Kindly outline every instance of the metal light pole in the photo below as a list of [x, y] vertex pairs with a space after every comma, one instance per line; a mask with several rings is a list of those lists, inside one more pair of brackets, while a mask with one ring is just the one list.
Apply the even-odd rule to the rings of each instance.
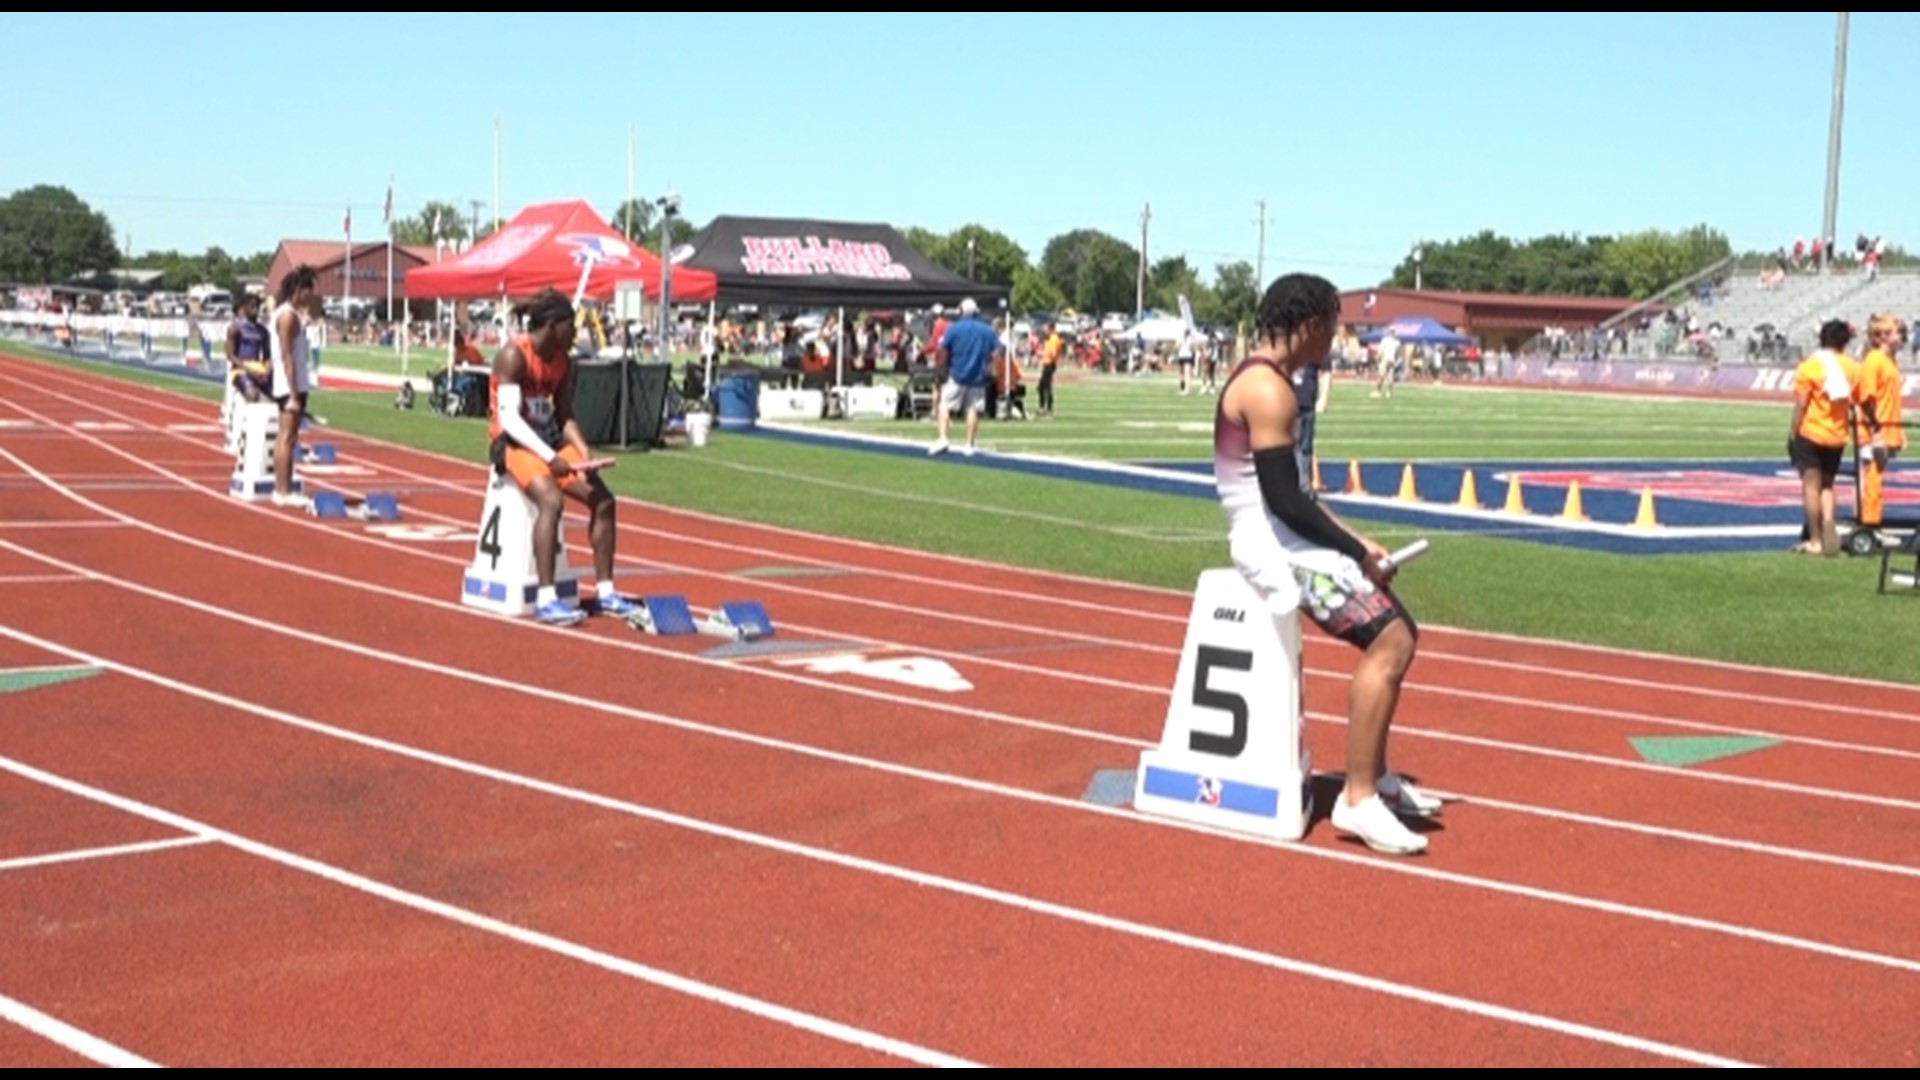
[[1837, 232], [1837, 203], [1844, 104], [1845, 75], [1850, 12], [1838, 12], [1836, 33], [1834, 70], [1823, 227], [1823, 235], [1820, 239], [1820, 270], [1824, 273], [1828, 268], [1828, 249]]
[[1267, 219], [1266, 210], [1266, 200], [1256, 200], [1257, 215], [1256, 222], [1258, 230], [1256, 276], [1256, 290], [1263, 292], [1266, 284], [1264, 276], [1264, 250]]
[[1423, 242], [1417, 242], [1411, 253], [1415, 271], [1415, 291], [1421, 291], [1423, 282], [1422, 280]]

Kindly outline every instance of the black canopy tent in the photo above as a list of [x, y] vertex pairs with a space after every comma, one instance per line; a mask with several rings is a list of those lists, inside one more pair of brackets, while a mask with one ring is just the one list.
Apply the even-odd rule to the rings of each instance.
[[673, 264], [708, 271], [718, 276], [718, 302], [780, 306], [830, 306], [864, 308], [910, 308], [953, 304], [972, 297], [986, 314], [1004, 308], [1009, 289], [973, 282], [934, 263], [889, 225], [796, 219], [720, 216], [671, 254]]
[[[986, 318], [1005, 310], [1009, 289], [973, 282], [934, 263], [889, 225], [801, 219], [717, 216], [692, 239], [669, 253], [672, 264], [710, 272], [719, 280], [714, 302], [792, 307], [829, 306], [844, 308], [904, 309], [956, 304], [973, 298]], [[833, 342], [836, 387], [845, 384], [845, 360], [838, 335]]]

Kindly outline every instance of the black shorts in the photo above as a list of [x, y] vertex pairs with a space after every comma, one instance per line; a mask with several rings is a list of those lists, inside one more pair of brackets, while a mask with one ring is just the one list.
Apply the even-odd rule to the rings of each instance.
[[1390, 588], [1377, 587], [1363, 579], [1348, 583], [1335, 575], [1295, 566], [1295, 576], [1302, 589], [1301, 609], [1319, 628], [1330, 636], [1365, 651], [1393, 621], [1404, 620], [1417, 639], [1418, 627], [1410, 613]]
[[1825, 447], [1814, 443], [1797, 434], [1788, 441], [1787, 447], [1790, 462], [1798, 471], [1817, 469], [1824, 479], [1831, 480], [1838, 474], [1844, 452], [1844, 447]]
[[290, 402], [296, 402], [303, 414], [307, 411], [308, 400], [309, 396], [308, 392], [300, 392], [295, 394], [279, 396], [273, 399], [283, 412], [287, 410]]

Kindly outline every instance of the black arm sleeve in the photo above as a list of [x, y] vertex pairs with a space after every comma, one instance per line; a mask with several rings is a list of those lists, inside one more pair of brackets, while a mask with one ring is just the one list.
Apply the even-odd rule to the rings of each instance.
[[1270, 511], [1298, 535], [1312, 543], [1337, 551], [1364, 565], [1367, 555], [1366, 549], [1349, 533], [1330, 520], [1314, 495], [1303, 488], [1294, 447], [1288, 446], [1254, 452], [1253, 458], [1262, 495]]

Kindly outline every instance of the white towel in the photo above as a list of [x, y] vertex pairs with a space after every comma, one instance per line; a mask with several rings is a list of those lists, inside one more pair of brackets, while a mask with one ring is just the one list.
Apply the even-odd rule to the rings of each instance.
[[1852, 392], [1838, 355], [1831, 350], [1821, 350], [1819, 355], [1823, 368], [1825, 393], [1829, 400], [1837, 403], [1849, 400]]

